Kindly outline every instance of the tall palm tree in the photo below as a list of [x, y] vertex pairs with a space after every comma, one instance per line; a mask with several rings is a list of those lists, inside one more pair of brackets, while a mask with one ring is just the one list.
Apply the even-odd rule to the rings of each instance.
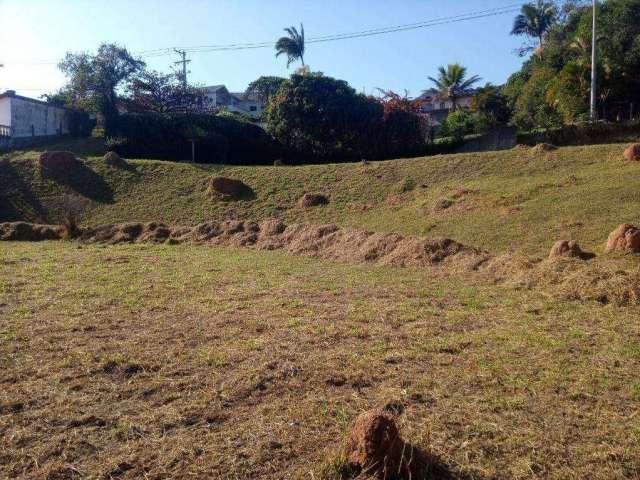
[[304, 60], [305, 46], [305, 37], [304, 28], [301, 22], [300, 29], [300, 33], [294, 26], [284, 29], [288, 36], [280, 37], [276, 43], [275, 48], [277, 52], [276, 57], [282, 54], [287, 54], [287, 68], [295, 61], [299, 59], [301, 61], [303, 69], [305, 66]]
[[[521, 12], [515, 19], [511, 34], [514, 35], [524, 35], [538, 40], [538, 50], [542, 47], [545, 35], [555, 23], [558, 14], [555, 3], [543, 0], [537, 0], [536, 3], [528, 3], [522, 6]], [[524, 54], [534, 49], [532, 48], [523, 48], [520, 53]]]
[[457, 102], [459, 98], [470, 93], [474, 85], [481, 80], [479, 76], [475, 75], [467, 79], [467, 68], [457, 63], [454, 64], [449, 64], [446, 69], [441, 66], [438, 71], [439, 73], [438, 78], [428, 77], [430, 81], [434, 83], [437, 91], [440, 95], [450, 100], [452, 104], [452, 110], [457, 110]]

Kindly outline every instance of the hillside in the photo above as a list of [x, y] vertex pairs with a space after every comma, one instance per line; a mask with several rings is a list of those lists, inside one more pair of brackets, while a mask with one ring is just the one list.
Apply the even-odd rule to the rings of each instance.
[[[77, 193], [91, 200], [92, 205], [83, 222], [92, 226], [129, 221], [159, 221], [171, 224], [188, 225], [229, 218], [259, 220], [277, 216], [286, 222], [328, 223], [368, 230], [434, 237], [444, 236], [497, 253], [517, 251], [529, 254], [545, 254], [556, 238], [574, 238], [588, 250], [599, 251], [609, 232], [622, 222], [640, 223], [640, 164], [625, 162], [622, 158], [623, 144], [562, 148], [553, 152], [534, 154], [528, 149], [500, 152], [441, 156], [381, 162], [285, 167], [232, 167], [131, 160], [127, 169], [106, 166], [99, 156], [100, 149], [85, 139], [48, 148], [69, 148], [86, 160], [86, 167], [65, 178], [54, 180], [43, 178], [37, 165], [38, 151], [14, 153], [0, 162], [0, 221], [21, 219], [47, 220], [47, 205], [51, 198], [66, 192]], [[255, 193], [255, 199], [239, 201], [212, 200], [207, 194], [207, 182], [212, 175], [222, 175], [243, 180]], [[325, 192], [330, 198], [329, 205], [311, 209], [298, 208], [297, 201], [306, 192]]]

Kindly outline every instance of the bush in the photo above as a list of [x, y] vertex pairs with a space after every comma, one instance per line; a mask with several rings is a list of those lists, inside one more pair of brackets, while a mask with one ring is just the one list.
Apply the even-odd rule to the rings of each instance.
[[321, 161], [334, 161], [357, 160], [362, 158], [379, 159], [423, 153], [425, 145], [425, 136], [423, 130], [423, 121], [417, 114], [399, 109], [386, 110], [386, 105], [374, 98], [359, 94], [344, 81], [316, 74], [294, 75], [282, 84], [277, 93], [271, 97], [265, 115], [268, 131], [280, 142], [304, 160]]
[[272, 164], [282, 153], [278, 144], [260, 127], [231, 117], [201, 114], [164, 114], [147, 113], [143, 114], [126, 114], [119, 117], [114, 129], [113, 137], [107, 140], [108, 148], [127, 158], [146, 158], [176, 160], [191, 160], [191, 141], [195, 142], [195, 159], [199, 163], [256, 164]]
[[476, 121], [472, 114], [465, 110], [461, 109], [450, 113], [443, 123], [440, 129], [439, 134], [444, 137], [448, 136], [456, 140], [462, 140], [464, 136], [475, 132], [476, 126]]

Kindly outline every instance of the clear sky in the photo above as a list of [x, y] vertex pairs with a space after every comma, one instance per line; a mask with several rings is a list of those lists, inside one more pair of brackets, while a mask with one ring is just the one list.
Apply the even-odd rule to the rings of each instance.
[[[517, 0], [101, 0], [0, 0], [0, 62], [6, 65], [0, 69], [0, 90], [13, 89], [24, 95], [35, 97], [55, 90], [65, 83], [55, 63], [68, 51], [92, 51], [102, 42], [116, 42], [134, 52], [170, 47], [275, 41], [283, 32], [284, 27], [304, 22], [307, 38], [419, 22], [517, 4]], [[501, 83], [523, 63], [513, 52], [522, 42], [509, 34], [515, 13], [384, 35], [308, 45], [305, 60], [313, 70], [346, 80], [356, 89], [372, 94], [377, 87], [417, 95], [430, 85], [427, 76], [435, 76], [438, 66], [454, 62], [465, 64], [470, 73], [480, 75], [485, 82]], [[292, 65], [287, 72], [285, 57], [275, 58], [273, 47], [262, 49], [191, 54], [189, 82], [203, 85], [226, 84], [230, 91], [242, 91], [253, 80], [262, 75], [285, 76], [296, 68]], [[150, 68], [167, 72], [178, 58], [176, 54], [146, 59]]]

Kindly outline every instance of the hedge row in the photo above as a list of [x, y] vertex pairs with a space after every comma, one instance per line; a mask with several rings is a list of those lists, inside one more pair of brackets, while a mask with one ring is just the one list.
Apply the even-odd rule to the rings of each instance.
[[107, 142], [107, 146], [121, 155], [131, 158], [143, 158], [173, 160], [191, 160], [193, 139], [195, 150], [195, 160], [199, 163], [242, 164], [247, 165], [272, 164], [275, 159], [282, 155], [282, 149], [263, 129], [250, 123], [227, 116], [222, 116], [199, 114], [161, 114], [146, 113], [120, 115], [113, 129], [113, 135]]

